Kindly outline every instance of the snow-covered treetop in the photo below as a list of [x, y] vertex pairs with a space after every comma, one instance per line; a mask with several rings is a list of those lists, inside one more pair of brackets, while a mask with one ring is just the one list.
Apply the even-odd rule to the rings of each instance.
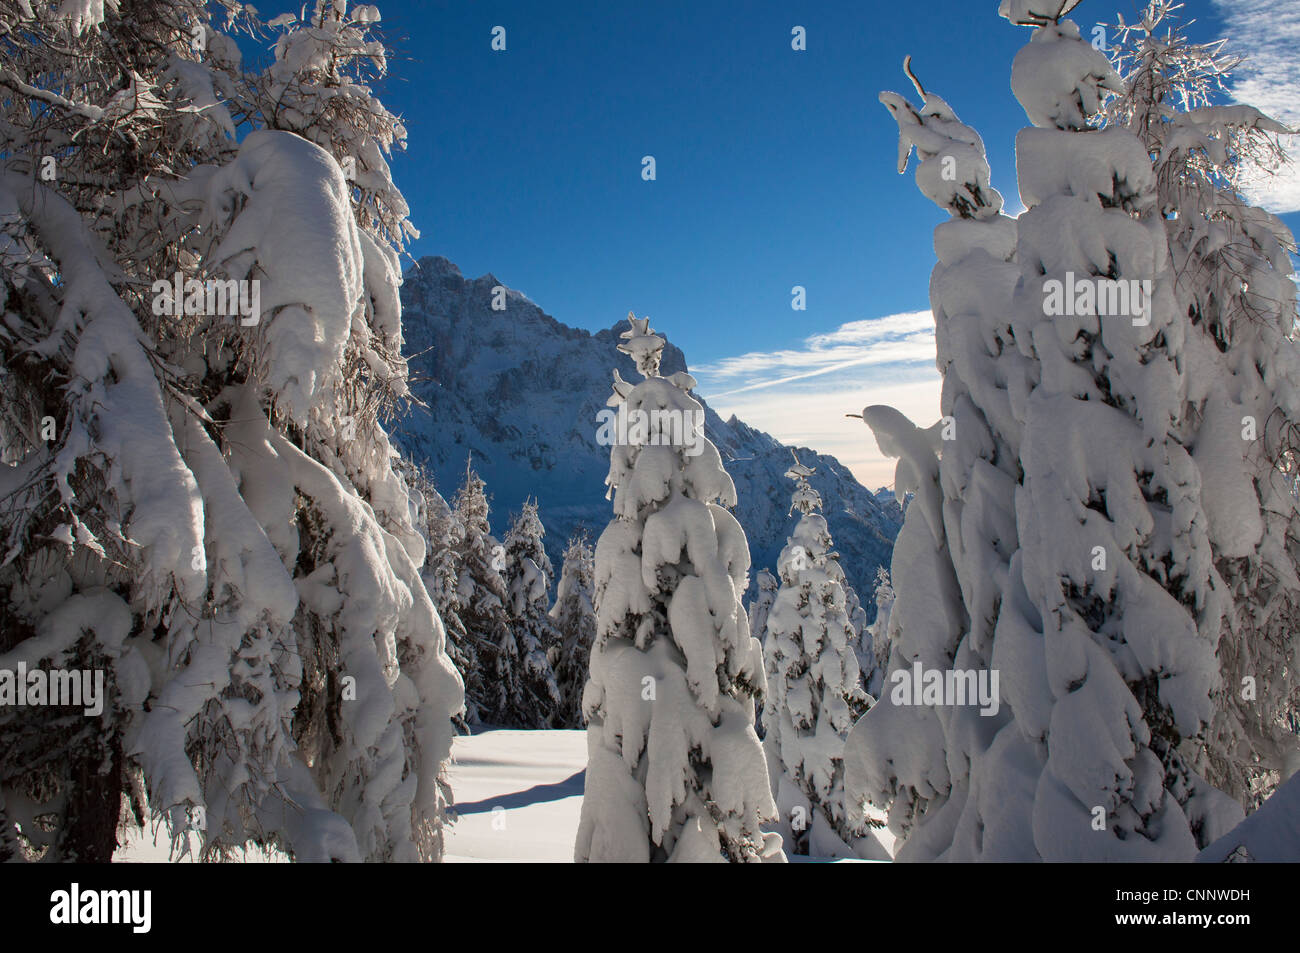
[[[1049, 18], [1035, 17], [1027, 11], [1034, 0], [1004, 0], [1001, 14], [1016, 23], [1036, 26], [1030, 42], [1018, 52], [1013, 63], [1011, 84], [1013, 92], [1033, 124], [1038, 127], [1077, 130], [1089, 128], [1091, 118], [1100, 110], [1106, 91], [1121, 92], [1125, 86], [1105, 54], [1083, 39], [1074, 21], [1058, 19], [1062, 14]], [[1072, 9], [1077, 0], [1067, 6]]]
[[553, 567], [542, 542], [545, 532], [538, 511], [538, 505], [533, 499], [523, 503], [522, 513], [513, 521], [504, 541], [508, 562], [507, 577], [516, 618], [526, 615], [525, 603], [535, 604], [541, 614], [546, 611], [546, 600], [553, 571]]
[[605, 482], [615, 493], [615, 513], [631, 520], [643, 516], [646, 510], [679, 493], [691, 499], [730, 507], [736, 504], [735, 486], [723, 467], [717, 447], [705, 436], [703, 407], [688, 391], [696, 383], [691, 375], [681, 371], [664, 378], [657, 374], [665, 341], [650, 328], [648, 319], [638, 319], [629, 314], [630, 329], [622, 334], [625, 342], [617, 348], [633, 357], [646, 379], [634, 387], [614, 372], [614, 392], [607, 402], [619, 412], [618, 432], [628, 438], [612, 447], [610, 470]]
[[467, 455], [465, 479], [453, 502], [453, 508], [458, 517], [464, 522], [482, 527], [483, 532], [487, 532], [487, 514], [489, 509], [485, 491], [486, 484], [472, 467], [472, 457]]
[[796, 487], [792, 497], [791, 512], [797, 511], [805, 515], [821, 509], [822, 501], [819, 493], [808, 483], [808, 477], [815, 473], [815, 468], [810, 468], [798, 461], [797, 455], [792, 447], [791, 452], [796, 462], [784, 473], [786, 477], [795, 481]]
[[785, 476], [792, 479], [804, 481], [815, 472], [815, 468], [811, 468], [801, 463], [798, 459], [796, 451], [792, 448], [791, 453], [795, 461], [793, 465], [787, 469]]
[[567, 599], [575, 599], [586, 604], [594, 615], [594, 610], [591, 606], [594, 587], [594, 552], [585, 534], [581, 532], [569, 539], [564, 554], [560, 581], [557, 585], [556, 600], [550, 611], [551, 617], [558, 621]]
[[540, 518], [538, 504], [535, 499], [528, 499], [523, 503], [521, 512], [512, 524], [504, 540], [504, 544], [508, 552], [520, 552], [533, 559], [548, 576], [552, 573], [552, 566], [541, 543], [545, 530]]
[[999, 15], [1018, 25], [1039, 26], [1058, 21], [1080, 4], [1083, 0], [1000, 0]]
[[[631, 327], [620, 335], [625, 343], [618, 345], [618, 350], [632, 357], [640, 373], [647, 378], [659, 377], [659, 367], [665, 341], [650, 328], [648, 318], [637, 318], [629, 311], [628, 320]], [[616, 383], [621, 380], [616, 373]]]

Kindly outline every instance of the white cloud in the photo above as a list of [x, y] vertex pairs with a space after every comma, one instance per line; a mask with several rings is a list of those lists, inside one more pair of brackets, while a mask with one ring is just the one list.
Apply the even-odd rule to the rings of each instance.
[[[716, 382], [721, 391], [714, 394], [715, 398], [782, 385], [863, 365], [878, 365], [933, 361], [935, 356], [933, 318], [928, 310], [845, 323], [832, 332], [813, 335], [804, 340], [802, 348], [763, 352], [750, 352], [696, 368], [692, 372], [702, 381]], [[737, 378], [748, 378], [739, 387]]]
[[934, 320], [928, 310], [845, 323], [834, 331], [808, 336], [801, 348], [766, 352], [751, 352], [692, 369], [700, 384], [700, 392], [724, 418], [732, 414], [783, 441], [837, 456], [869, 488], [892, 485], [895, 462], [880, 455], [873, 436], [861, 421], [844, 416], [873, 404], [887, 404], [896, 408], [924, 427], [938, 419], [941, 378], [935, 368]]
[[934, 322], [930, 309], [908, 312], [884, 317], [850, 322], [842, 325], [834, 332], [815, 335], [807, 339], [811, 346], [818, 347], [840, 344], [869, 344], [899, 335], [926, 334], [933, 340]]
[[[1300, 129], [1300, 5], [1291, 0], [1214, 0], [1216, 11], [1224, 20], [1230, 50], [1245, 54], [1247, 60], [1236, 73], [1230, 91], [1237, 101], [1257, 108], [1293, 129]], [[1278, 174], [1264, 177], [1246, 186], [1245, 191], [1250, 201], [1276, 213], [1300, 211], [1300, 165], [1294, 164]], [[1300, 137], [1283, 137], [1283, 145], [1294, 155], [1300, 151]]]

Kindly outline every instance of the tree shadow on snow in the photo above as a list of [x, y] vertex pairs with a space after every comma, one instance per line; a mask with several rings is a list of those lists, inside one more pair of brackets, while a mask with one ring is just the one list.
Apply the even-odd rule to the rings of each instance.
[[534, 804], [556, 801], [583, 794], [585, 781], [585, 768], [560, 782], [536, 785], [524, 791], [512, 793], [474, 802], [458, 803], [451, 806], [448, 812], [456, 816], [490, 812], [497, 807], [507, 810], [524, 807]]

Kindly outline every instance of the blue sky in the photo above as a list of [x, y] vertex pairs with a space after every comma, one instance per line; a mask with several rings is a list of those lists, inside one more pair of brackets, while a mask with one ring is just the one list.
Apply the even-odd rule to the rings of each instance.
[[[410, 252], [446, 255], [471, 278], [489, 271], [565, 323], [598, 330], [634, 309], [683, 348], [709, 402], [782, 439], [836, 454], [872, 487], [892, 482], [892, 470], [860, 423], [842, 416], [869, 403], [892, 403], [924, 425], [938, 415], [938, 385], [927, 297], [934, 227], [945, 216], [896, 173], [896, 127], [876, 98], [882, 88], [912, 94], [900, 62], [910, 52], [920, 78], [983, 134], [995, 184], [1017, 212], [1012, 140], [1026, 119], [1009, 91], [1010, 61], [1029, 33], [996, 17], [997, 0], [929, 0], [908, 4], [848, 2], [499, 2], [381, 2], [385, 34], [397, 50], [380, 95], [408, 126], [409, 146], [391, 162], [422, 235]], [[1300, 126], [1300, 3], [1275, 0], [1186, 0], [1198, 40], [1230, 33], [1257, 59], [1242, 79], [1245, 98]], [[1136, 11], [1135, 0], [1086, 0], [1072, 15], [1086, 29]], [[1300, 212], [1300, 179], [1293, 178], [1260, 196], [1278, 211]], [[791, 310], [791, 288], [806, 288], [807, 311]], [[806, 28], [807, 51], [791, 50], [791, 30]], [[656, 181], [642, 180], [642, 156], [655, 156]], [[490, 49], [495, 25], [505, 27], [506, 51]]]

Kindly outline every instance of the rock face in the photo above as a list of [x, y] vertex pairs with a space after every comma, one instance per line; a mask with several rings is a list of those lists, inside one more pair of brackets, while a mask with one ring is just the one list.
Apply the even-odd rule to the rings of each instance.
[[[504, 290], [505, 310], [493, 310], [493, 289], [503, 284], [490, 274], [468, 281], [447, 258], [425, 257], [407, 272], [402, 290], [404, 331], [413, 392], [427, 407], [415, 407], [394, 427], [397, 440], [409, 455], [429, 468], [441, 493], [449, 499], [463, 480], [467, 455], [485, 481], [492, 500], [492, 528], [499, 537], [526, 496], [538, 498], [548, 554], [558, 569], [566, 539], [576, 528], [585, 527], [594, 540], [610, 518], [610, 505], [604, 498], [610, 451], [596, 442], [597, 416], [611, 392], [611, 370], [617, 367], [625, 380], [639, 380], [630, 358], [615, 350], [626, 321], [594, 334], [563, 325], [517, 291]], [[739, 493], [736, 515], [749, 537], [753, 577], [761, 567], [772, 567], [794, 525], [783, 474], [792, 462], [788, 446], [734, 418], [724, 421], [706, 405], [706, 433], [717, 446]], [[877, 566], [888, 565], [903, 513], [887, 494], [868, 491], [835, 458], [798, 447], [800, 460], [817, 470], [809, 482], [820, 493], [841, 564], [869, 614], [875, 614], [871, 594]], [[668, 341], [660, 369], [664, 376], [687, 369], [683, 353]], [[659, 331], [671, 330], [670, 318]]]

